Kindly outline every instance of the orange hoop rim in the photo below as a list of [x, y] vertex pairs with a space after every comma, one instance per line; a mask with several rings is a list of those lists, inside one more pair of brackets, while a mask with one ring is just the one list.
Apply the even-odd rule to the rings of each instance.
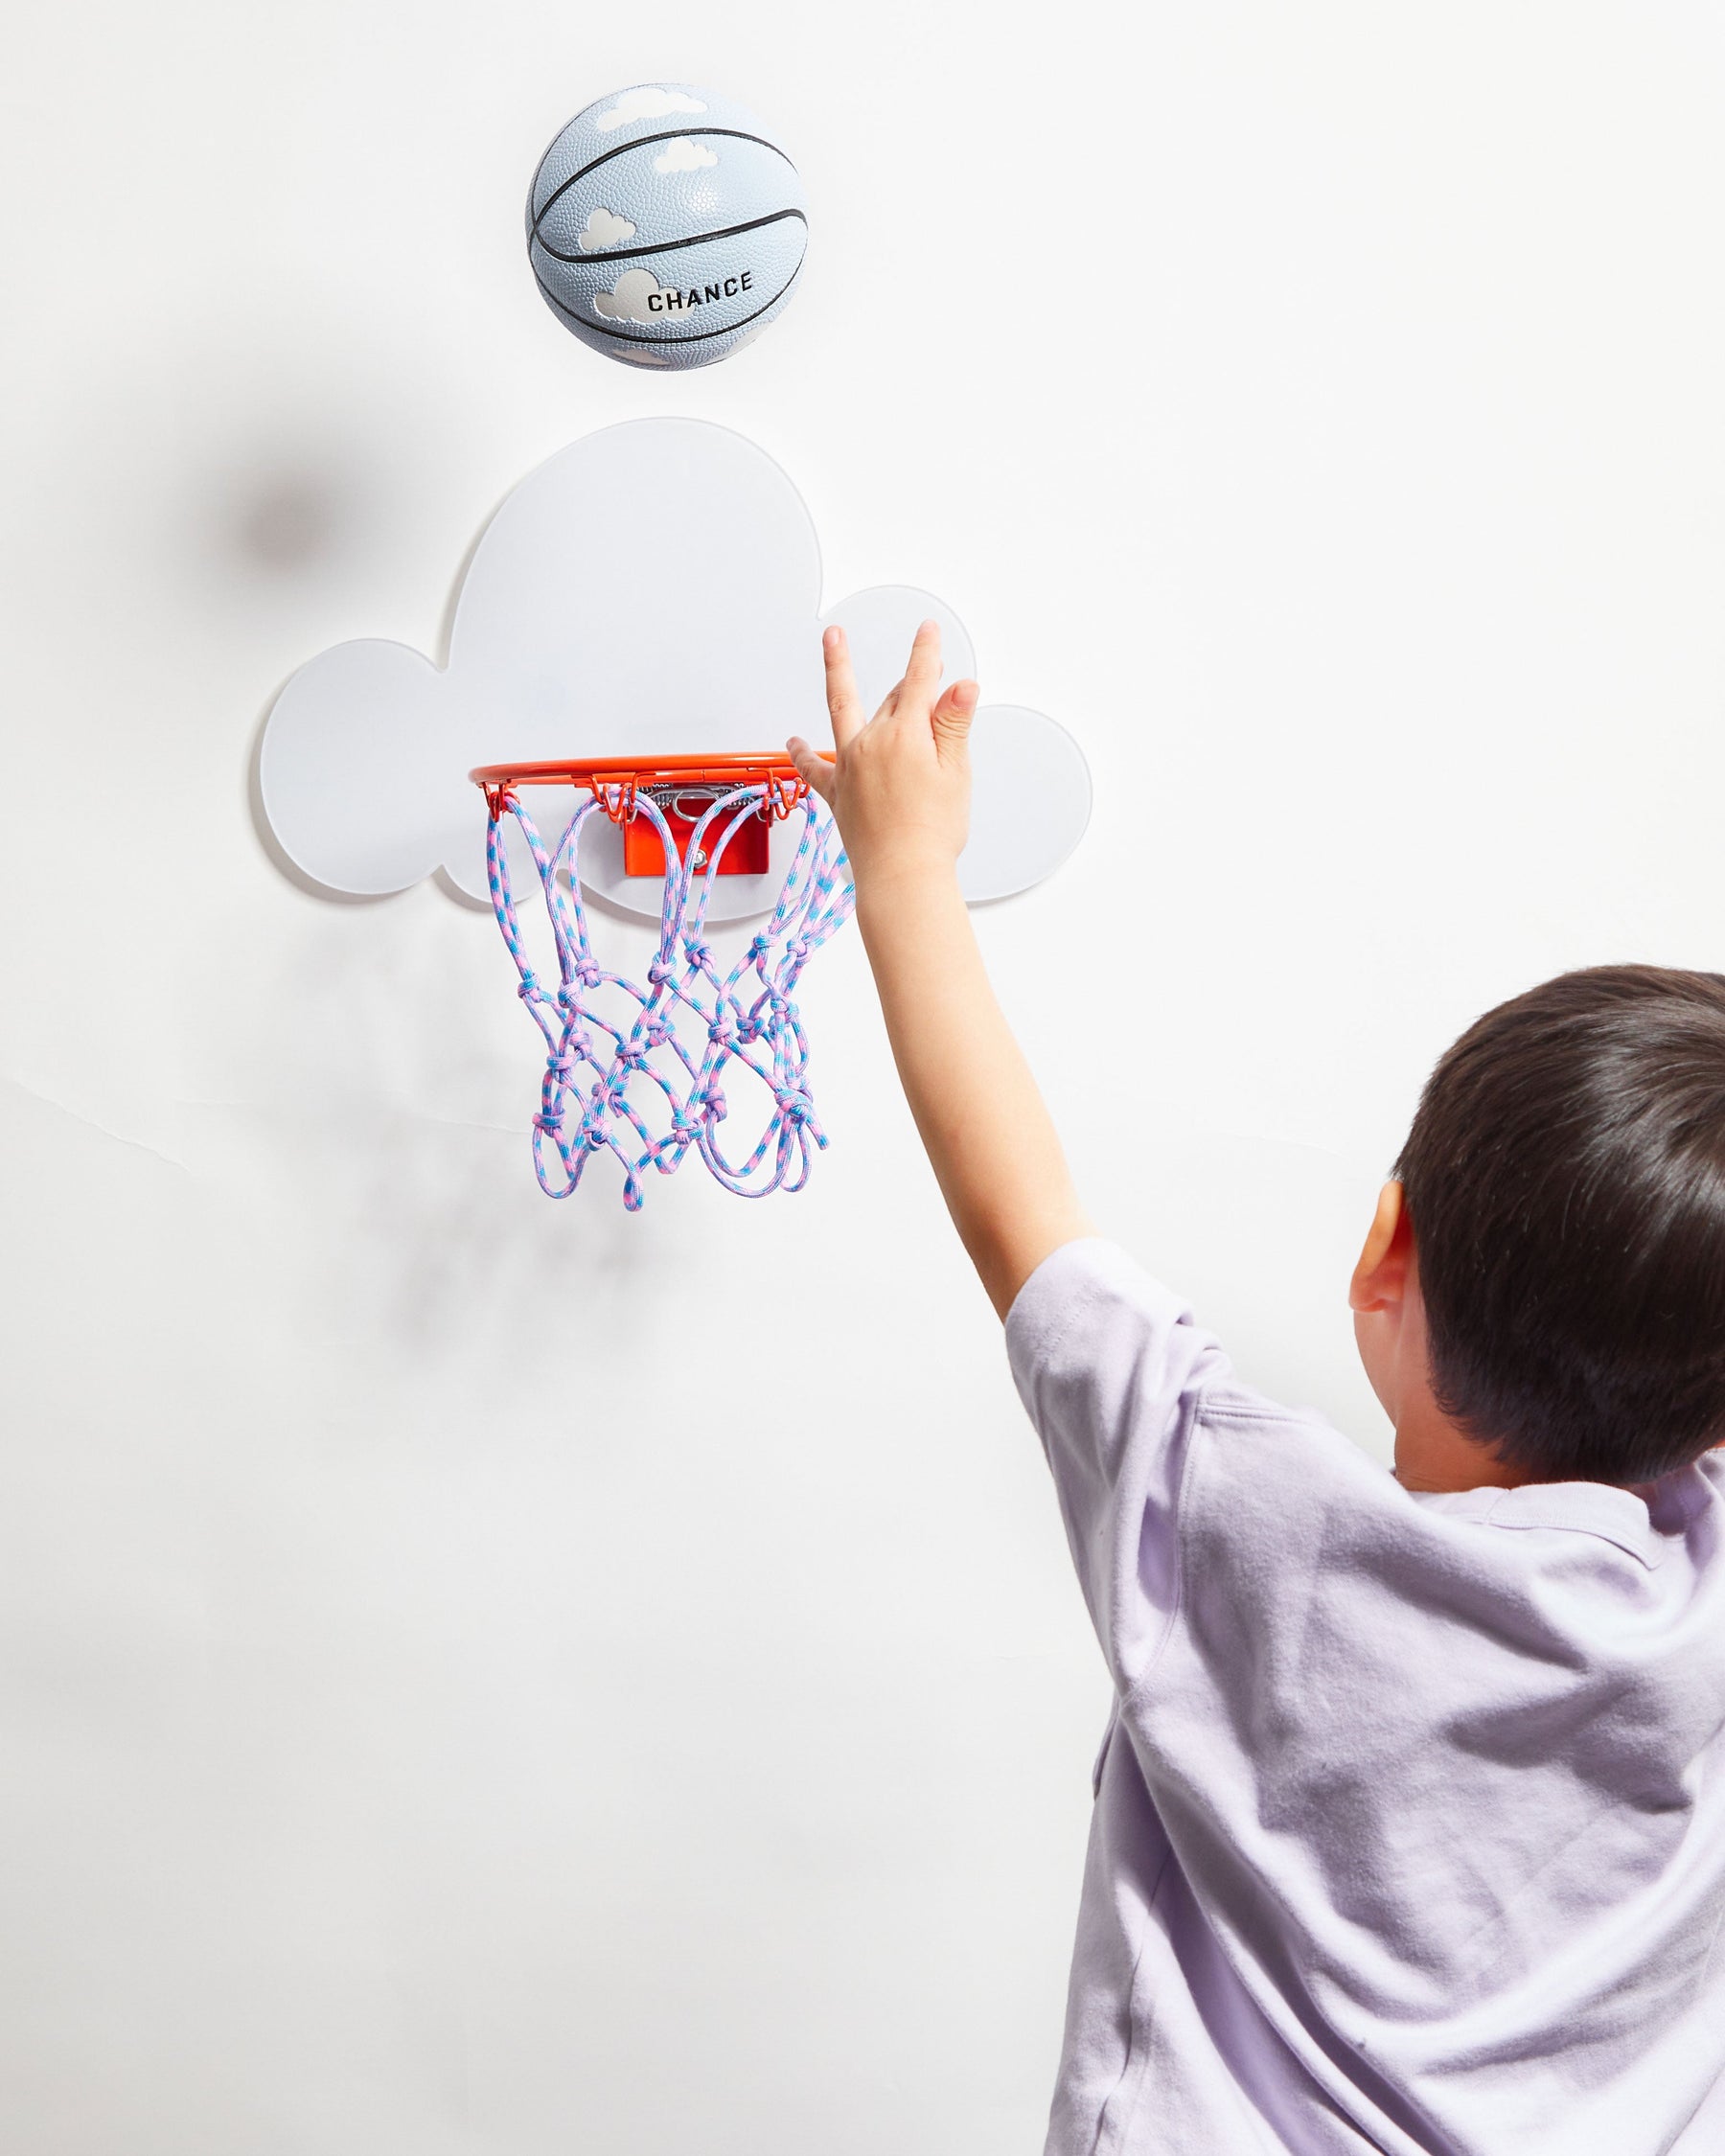
[[751, 776], [798, 777], [794, 765], [782, 750], [776, 751], [700, 753], [655, 756], [638, 755], [525, 762], [480, 767], [469, 771], [470, 781], [483, 788], [516, 785], [592, 785], [595, 781], [624, 784], [632, 780], [637, 788], [662, 783], [695, 783], [705, 777], [715, 782]]
[[782, 750], [541, 760], [473, 768], [468, 777], [484, 791], [494, 821], [512, 789], [521, 786], [586, 786], [615, 821], [626, 820], [632, 813], [636, 792], [659, 787], [694, 787], [704, 783], [726, 788], [753, 780], [765, 781], [774, 815], [785, 816], [808, 792], [807, 784]]

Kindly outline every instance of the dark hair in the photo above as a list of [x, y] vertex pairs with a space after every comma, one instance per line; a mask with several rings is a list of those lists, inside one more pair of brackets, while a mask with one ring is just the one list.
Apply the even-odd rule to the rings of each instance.
[[1430, 1077], [1394, 1173], [1404, 1185], [1427, 1320], [1431, 1380], [1438, 1404], [1474, 1437], [1535, 1479], [1592, 1479], [1620, 1485], [1656, 1479], [1725, 1437], [1725, 975], [1614, 965], [1563, 975], [1486, 1013], [1447, 1051]]

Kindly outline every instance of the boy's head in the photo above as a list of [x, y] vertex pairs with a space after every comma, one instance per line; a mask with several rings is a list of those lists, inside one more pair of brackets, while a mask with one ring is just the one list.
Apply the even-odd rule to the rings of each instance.
[[1654, 1479], [1725, 1438], [1725, 975], [1623, 965], [1566, 974], [1486, 1013], [1447, 1051], [1430, 1077], [1353, 1282], [1356, 1329], [1368, 1375], [1394, 1419], [1432, 1410], [1496, 1465], [1498, 1480], [1588, 1479], [1625, 1485]]

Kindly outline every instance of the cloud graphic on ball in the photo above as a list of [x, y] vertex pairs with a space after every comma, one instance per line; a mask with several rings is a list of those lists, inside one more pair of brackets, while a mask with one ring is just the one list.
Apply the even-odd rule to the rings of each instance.
[[635, 120], [658, 118], [678, 113], [698, 113], [706, 110], [704, 103], [682, 92], [653, 85], [643, 85], [622, 93], [611, 106], [595, 118], [593, 125], [598, 131], [611, 131]]
[[[264, 733], [258, 768], [264, 813], [276, 841], [301, 872], [334, 891], [375, 895], [402, 890], [439, 870], [465, 895], [485, 900], [486, 806], [466, 774], [475, 766], [538, 759], [776, 749], [791, 732], [829, 739], [819, 630], [836, 621], [847, 631], [863, 707], [872, 712], [899, 677], [919, 621], [936, 619], [949, 680], [975, 673], [974, 650], [962, 624], [934, 594], [899, 585], [863, 588], [822, 609], [820, 549], [809, 511], [782, 468], [743, 435], [703, 421], [672, 418], [627, 421], [579, 439], [524, 478], [501, 504], [472, 552], [460, 584], [444, 665], [402, 644], [371, 637], [339, 644], [303, 664], [278, 695]], [[1066, 859], [1086, 827], [1092, 791], [1082, 751], [1051, 718], [996, 702], [977, 711], [972, 736], [973, 814], [959, 879], [968, 898], [988, 900], [1028, 887]], [[624, 910], [658, 918], [659, 884], [626, 876], [619, 835], [607, 823], [583, 860], [583, 883]], [[769, 878], [744, 875], [715, 889], [713, 919], [738, 918], [773, 903]], [[534, 885], [533, 863], [521, 860], [522, 889]]]
[[636, 235], [637, 227], [633, 222], [607, 208], [595, 206], [589, 213], [586, 222], [577, 239], [578, 247], [584, 252], [611, 247]]
[[693, 171], [716, 166], [719, 160], [715, 151], [686, 137], [671, 141], [654, 162], [654, 170], [662, 174]]
[[635, 323], [647, 326], [662, 325], [665, 319], [665, 310], [650, 310], [648, 302], [653, 298], [664, 296], [666, 288], [660, 287], [652, 273], [639, 267], [625, 271], [610, 293], [599, 292], [593, 295], [594, 310], [607, 319]]

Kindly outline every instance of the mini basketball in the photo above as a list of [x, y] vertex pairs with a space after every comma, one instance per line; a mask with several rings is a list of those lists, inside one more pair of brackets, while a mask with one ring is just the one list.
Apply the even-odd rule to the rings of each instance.
[[526, 217], [529, 255], [540, 290], [558, 319], [587, 346], [628, 365], [678, 370], [711, 364], [755, 337], [788, 303], [806, 254], [807, 212], [797, 173], [787, 154], [750, 113], [727, 100], [683, 84], [646, 84], [619, 92], [589, 104], [561, 130], [542, 157], [530, 190]]

